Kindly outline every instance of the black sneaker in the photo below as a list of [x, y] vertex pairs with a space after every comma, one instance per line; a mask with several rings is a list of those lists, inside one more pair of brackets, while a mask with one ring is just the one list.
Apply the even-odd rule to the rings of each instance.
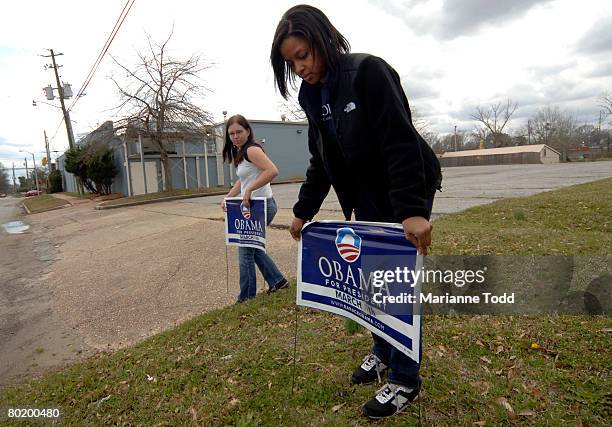
[[352, 373], [351, 384], [368, 384], [376, 381], [381, 382], [381, 378], [385, 373], [388, 367], [374, 354], [369, 354], [363, 359], [363, 363]]
[[268, 289], [267, 294], [271, 294], [281, 289], [284, 289], [288, 287], [289, 285], [287, 279], [283, 278], [282, 280], [272, 287]]
[[392, 383], [388, 383], [379, 390], [374, 398], [366, 403], [362, 409], [362, 414], [372, 419], [378, 419], [391, 416], [404, 411], [408, 404], [417, 400], [420, 392], [422, 380], [419, 376], [417, 387], [409, 387]]

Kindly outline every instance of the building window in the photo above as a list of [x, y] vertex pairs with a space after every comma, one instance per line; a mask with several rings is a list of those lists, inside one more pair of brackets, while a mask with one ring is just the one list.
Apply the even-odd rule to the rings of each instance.
[[216, 151], [216, 145], [213, 141], [212, 143], [206, 142], [205, 145], [206, 153], [209, 155], [215, 155]]

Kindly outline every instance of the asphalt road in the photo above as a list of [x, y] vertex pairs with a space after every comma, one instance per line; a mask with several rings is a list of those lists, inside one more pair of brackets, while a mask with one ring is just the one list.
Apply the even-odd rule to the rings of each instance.
[[31, 228], [20, 234], [8, 234], [2, 225], [14, 221], [22, 221], [27, 225], [29, 221], [19, 204], [21, 199], [7, 197], [0, 200], [0, 386], [16, 380], [23, 375], [35, 375], [51, 367], [73, 359], [73, 355], [82, 353], [87, 348], [77, 334], [59, 318], [54, 307], [55, 300], [53, 291], [46, 281], [58, 250], [47, 236]]

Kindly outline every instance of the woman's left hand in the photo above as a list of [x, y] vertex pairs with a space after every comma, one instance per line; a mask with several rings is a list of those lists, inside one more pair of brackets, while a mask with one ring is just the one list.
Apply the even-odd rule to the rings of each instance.
[[423, 255], [427, 255], [428, 248], [431, 244], [431, 235], [433, 226], [430, 221], [422, 217], [411, 217], [404, 220], [402, 223], [406, 239], [410, 241], [417, 249], [418, 253]]
[[250, 208], [250, 202], [252, 190], [248, 189], [244, 191], [243, 198], [243, 206], [247, 208]]

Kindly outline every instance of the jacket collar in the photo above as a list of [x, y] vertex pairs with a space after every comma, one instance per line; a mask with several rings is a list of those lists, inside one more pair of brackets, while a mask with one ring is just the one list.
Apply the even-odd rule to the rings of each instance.
[[[358, 53], [343, 54], [339, 59], [337, 67], [329, 74], [329, 79], [326, 83], [329, 88], [331, 99], [336, 99], [341, 79], [345, 73], [357, 70], [362, 60], [371, 55]], [[311, 112], [319, 111], [320, 107], [320, 102], [321, 82], [314, 85], [302, 81], [299, 93], [299, 101], [303, 108], [307, 108]]]

